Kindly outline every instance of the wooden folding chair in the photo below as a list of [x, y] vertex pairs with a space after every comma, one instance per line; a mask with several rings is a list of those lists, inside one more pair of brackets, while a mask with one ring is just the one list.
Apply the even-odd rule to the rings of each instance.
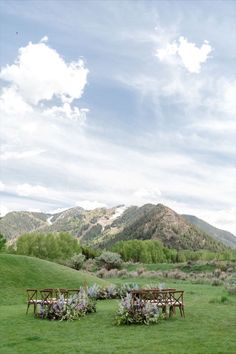
[[178, 291], [171, 291], [169, 292], [168, 301], [170, 308], [170, 316], [174, 313], [177, 307], [179, 308], [181, 317], [185, 317], [184, 306], [184, 302], [183, 297], [184, 291], [180, 290]]
[[27, 307], [26, 314], [28, 314], [28, 312], [30, 305], [33, 305], [34, 307], [34, 315], [36, 312], [37, 306], [41, 301], [37, 299], [38, 291], [37, 289], [29, 289], [25, 290], [27, 291]]
[[39, 290], [41, 298], [41, 302], [39, 302], [43, 305], [49, 305], [53, 304], [53, 301], [55, 301], [55, 298], [53, 297], [54, 293], [54, 289], [50, 288], [46, 288], [48, 289], [43, 289]]
[[69, 293], [68, 289], [62, 288], [58, 288], [60, 289], [55, 289], [55, 299], [56, 301], [60, 299], [60, 298], [62, 295], [66, 303], [68, 301], [68, 297]]

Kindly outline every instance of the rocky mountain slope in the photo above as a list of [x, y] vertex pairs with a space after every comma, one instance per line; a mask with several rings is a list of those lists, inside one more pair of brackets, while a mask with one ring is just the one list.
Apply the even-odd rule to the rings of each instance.
[[236, 237], [231, 233], [227, 231], [219, 229], [200, 219], [195, 216], [191, 215], [182, 215], [188, 222], [194, 225], [199, 229], [205, 232], [209, 235], [213, 237], [215, 239], [223, 243], [227, 246], [234, 248], [236, 248]]
[[200, 227], [195, 226], [196, 221], [186, 216], [181, 216], [169, 208], [161, 204], [155, 205], [151, 204], [147, 204], [141, 207], [134, 206], [127, 208], [124, 206], [120, 206], [108, 209], [106, 208], [100, 208], [90, 211], [86, 211], [80, 207], [72, 208], [56, 214], [52, 214], [29, 212], [13, 212], [9, 213], [0, 220], [0, 232], [9, 240], [14, 239], [23, 233], [36, 231], [44, 233], [65, 231], [70, 233], [79, 238], [81, 243], [95, 246], [108, 247], [112, 246], [116, 242], [121, 240], [140, 239], [158, 239], [162, 241], [165, 246], [172, 247], [178, 249], [196, 249], [224, 250], [224, 245], [220, 241], [229, 246], [233, 246], [234, 242], [233, 235], [218, 229], [221, 233], [221, 237], [217, 234], [211, 232]]

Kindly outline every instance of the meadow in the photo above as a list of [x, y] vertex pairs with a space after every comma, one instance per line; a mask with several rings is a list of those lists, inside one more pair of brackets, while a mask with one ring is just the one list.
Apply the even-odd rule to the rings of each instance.
[[109, 354], [149, 354], [153, 353], [174, 354], [236, 354], [236, 295], [229, 295], [222, 286], [213, 286], [205, 284], [192, 284], [188, 281], [172, 280], [145, 278], [113, 278], [108, 281], [114, 283], [136, 282], [143, 285], [150, 283], [165, 282], [166, 286], [173, 287], [185, 291], [185, 318], [181, 318], [178, 310], [175, 317], [150, 326], [141, 325], [121, 326], [115, 326], [114, 320], [119, 300], [102, 300], [97, 302], [97, 312], [72, 322], [61, 322], [42, 320], [34, 318], [32, 308], [26, 316], [26, 295], [25, 288], [30, 287], [77, 287], [86, 283], [91, 284], [95, 282], [105, 286], [108, 282], [91, 276], [86, 273], [80, 272], [52, 263], [29, 257], [9, 255], [0, 255], [0, 294], [1, 298], [0, 313], [0, 353], [5, 354], [71, 354], [77, 353], [86, 354]]

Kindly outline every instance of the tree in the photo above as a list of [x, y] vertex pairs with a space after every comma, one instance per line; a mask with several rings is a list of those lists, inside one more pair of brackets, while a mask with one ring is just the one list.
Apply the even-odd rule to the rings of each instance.
[[4, 248], [6, 241], [5, 237], [1, 234], [0, 235], [0, 251]]
[[70, 259], [73, 255], [82, 252], [78, 241], [75, 237], [70, 234], [65, 232], [59, 233], [48, 233], [50, 234], [33, 233], [25, 234], [19, 237], [16, 242], [16, 250], [17, 254], [19, 254], [37, 257], [42, 259], [57, 260], [63, 260]]

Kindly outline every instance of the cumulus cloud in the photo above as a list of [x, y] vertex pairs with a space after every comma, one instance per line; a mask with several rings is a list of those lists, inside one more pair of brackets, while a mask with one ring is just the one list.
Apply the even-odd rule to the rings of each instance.
[[15, 86], [22, 97], [28, 103], [36, 105], [43, 100], [51, 100], [53, 96], [58, 97], [64, 102], [71, 102], [75, 99], [80, 98], [82, 94], [87, 81], [88, 70], [84, 66], [84, 62], [80, 59], [77, 61], [67, 64], [57, 52], [42, 42], [35, 44], [30, 42], [27, 46], [19, 49], [19, 53], [17, 59], [14, 64], [8, 65], [1, 70], [0, 78]]
[[188, 42], [188, 39], [181, 36], [178, 40], [171, 43], [167, 43], [164, 48], [160, 48], [156, 51], [156, 55], [160, 61], [173, 62], [173, 59], [177, 58], [182, 65], [191, 73], [200, 73], [201, 69], [201, 65], [209, 58], [209, 54], [211, 53], [212, 49], [208, 41], [205, 40], [203, 44], [198, 48], [195, 43]]
[[13, 115], [23, 115], [27, 113], [31, 113], [33, 110], [31, 106], [27, 103], [24, 100], [18, 92], [14, 86], [11, 87], [2, 89], [2, 93], [0, 96], [0, 102], [1, 110], [2, 114]]
[[[81, 98], [87, 82], [88, 69], [85, 66], [84, 61], [80, 59], [68, 63], [60, 56], [58, 52], [47, 45], [48, 37], [46, 36], [37, 44], [30, 43], [24, 47], [20, 48], [14, 64], [3, 67], [0, 72], [0, 79], [9, 84], [3, 89], [0, 96], [1, 110], [4, 114], [11, 115], [23, 115], [34, 112], [39, 112], [53, 118], [57, 117], [65, 119], [79, 120], [84, 121], [86, 112], [86, 109], [80, 109], [72, 103], [75, 100]], [[60, 102], [56, 106], [52, 103], [56, 98]]]
[[78, 201], [76, 202], [76, 206], [82, 207], [83, 209], [88, 210], [94, 210], [92, 209], [107, 207], [107, 204], [96, 201], [82, 200], [84, 201]]

